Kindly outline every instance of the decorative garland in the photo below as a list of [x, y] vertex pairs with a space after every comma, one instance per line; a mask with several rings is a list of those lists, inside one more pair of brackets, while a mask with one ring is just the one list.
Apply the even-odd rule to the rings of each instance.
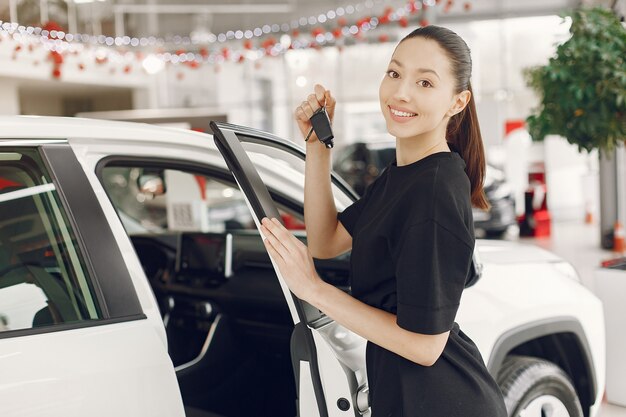
[[[82, 55], [100, 65], [110, 62], [120, 62], [124, 64], [123, 72], [129, 75], [133, 70], [133, 61], [141, 61], [146, 72], [153, 72], [165, 64], [184, 65], [195, 70], [204, 64], [215, 64], [215, 72], [219, 71], [219, 64], [228, 61], [233, 62], [256, 61], [267, 56], [275, 57], [294, 49], [320, 49], [327, 46], [336, 46], [341, 51], [346, 44], [368, 41], [380, 43], [390, 41], [389, 33], [381, 33], [375, 38], [367, 33], [385, 26], [390, 27], [394, 25], [405, 28], [412, 22], [426, 27], [430, 22], [425, 18], [425, 11], [430, 7], [439, 6], [445, 14], [454, 6], [454, 0], [411, 0], [398, 7], [386, 7], [381, 15], [375, 16], [368, 15], [349, 21], [348, 16], [360, 11], [372, 9], [376, 5], [386, 3], [381, 0], [368, 0], [362, 3], [337, 8], [316, 16], [302, 17], [289, 23], [266, 25], [250, 30], [229, 31], [198, 40], [188, 36], [174, 36], [166, 39], [153, 37], [141, 38], [96, 36], [81, 34], [67, 34], [56, 22], [48, 22], [42, 27], [23, 26], [16, 23], [0, 22], [0, 41], [10, 39], [17, 43], [12, 54], [14, 60], [26, 50], [32, 53], [35, 47], [43, 47], [48, 51], [47, 60], [52, 62], [52, 78], [60, 79], [66, 54]], [[132, 49], [154, 47], [154, 52], [146, 54]], [[467, 12], [471, 10], [471, 2], [465, 1], [462, 8]], [[181, 45], [191, 45], [195, 52], [186, 51]], [[85, 63], [78, 63], [78, 70], [85, 70]], [[174, 44], [174, 49], [166, 52], [166, 45]], [[185, 76], [180, 72], [176, 78], [181, 79]], [[304, 27], [311, 27], [305, 33]], [[260, 67], [257, 61], [255, 68]]]

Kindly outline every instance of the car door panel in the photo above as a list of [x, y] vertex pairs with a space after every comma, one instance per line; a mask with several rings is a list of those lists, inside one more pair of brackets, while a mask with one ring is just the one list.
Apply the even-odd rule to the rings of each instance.
[[[287, 299], [292, 304], [292, 314], [296, 325], [292, 338], [292, 357], [296, 379], [300, 381], [299, 392], [300, 401], [308, 401], [312, 386], [320, 416], [351, 415], [361, 415], [355, 406], [359, 391], [364, 391], [366, 380], [364, 369], [364, 359], [365, 340], [337, 324], [311, 305], [299, 299], [289, 291], [276, 264], [271, 260]], [[258, 229], [262, 217], [281, 217], [275, 215], [276, 210], [268, 190], [240, 142], [245, 140], [244, 135], [231, 125], [221, 125], [211, 123], [216, 144], [234, 175], [246, 198]], [[299, 407], [300, 416], [307, 415], [309, 409], [302, 402]], [[309, 385], [309, 377], [313, 383]]]

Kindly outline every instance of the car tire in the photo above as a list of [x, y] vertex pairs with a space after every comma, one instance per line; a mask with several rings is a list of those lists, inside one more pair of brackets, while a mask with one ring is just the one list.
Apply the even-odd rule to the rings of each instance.
[[577, 394], [569, 377], [562, 369], [555, 364], [545, 360], [527, 356], [510, 355], [505, 360], [498, 374], [497, 381], [502, 392], [509, 417], [542, 417], [546, 416], [561, 417], [583, 417], [583, 412]]

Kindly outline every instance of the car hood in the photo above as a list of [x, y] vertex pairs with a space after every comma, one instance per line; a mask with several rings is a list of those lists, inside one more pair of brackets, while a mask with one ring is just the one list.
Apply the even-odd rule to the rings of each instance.
[[509, 264], [532, 263], [544, 263], [563, 262], [562, 258], [544, 249], [532, 244], [506, 241], [477, 239], [477, 246], [481, 262], [488, 264]]

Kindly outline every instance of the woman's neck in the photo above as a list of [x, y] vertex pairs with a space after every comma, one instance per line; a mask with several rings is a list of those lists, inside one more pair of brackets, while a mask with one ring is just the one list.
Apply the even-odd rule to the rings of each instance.
[[440, 152], [449, 152], [450, 150], [444, 135], [421, 135], [416, 137], [406, 138], [396, 138], [396, 154], [397, 166], [401, 166], [413, 163], [433, 153]]

